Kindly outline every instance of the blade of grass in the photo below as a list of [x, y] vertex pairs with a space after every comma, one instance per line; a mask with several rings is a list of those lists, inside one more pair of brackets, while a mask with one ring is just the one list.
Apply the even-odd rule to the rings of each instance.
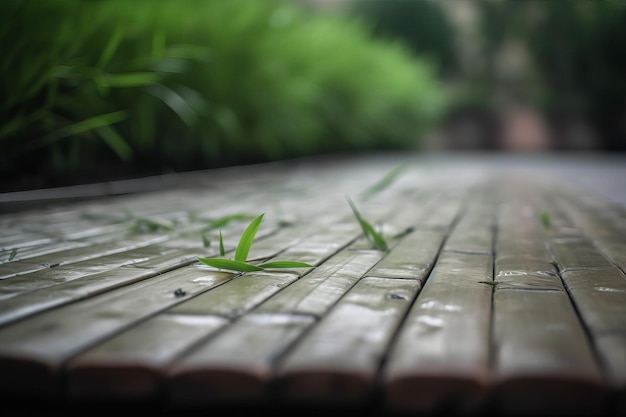
[[120, 26], [118, 26], [113, 33], [109, 39], [98, 60], [96, 66], [98, 68], [104, 68], [110, 60], [114, 54], [123, 38], [124, 33], [124, 29]]
[[236, 261], [245, 262], [254, 239], [264, 215], [265, 214], [260, 214], [249, 224], [242, 234], [242, 235], [237, 246], [234, 259]]
[[225, 256], [225, 251], [223, 241], [222, 232], [220, 229], [219, 238], [219, 246], [220, 256]]
[[200, 236], [202, 237], [203, 246], [206, 248], [210, 247], [211, 245], [211, 241], [204, 235]]
[[15, 257], [17, 254], [17, 248], [13, 248], [9, 256], [8, 261], [12, 261]]
[[385, 240], [361, 215], [356, 206], [350, 198], [347, 195], [346, 198], [354, 214], [362, 229], [365, 236], [372, 244], [376, 248], [380, 250], [386, 251], [388, 250], [388, 246]]
[[95, 130], [95, 131], [103, 140], [124, 162], [129, 162], [133, 155], [133, 151], [129, 144], [125, 141], [119, 133], [111, 126], [104, 126]]
[[258, 267], [265, 268], [303, 268], [314, 267], [308, 263], [293, 261], [274, 261], [272, 262], [265, 263], [258, 265]]
[[541, 214], [541, 220], [543, 225], [546, 229], [550, 227], [550, 216], [548, 212], [547, 211], [543, 211]]
[[199, 261], [207, 265], [220, 269], [242, 272], [249, 272], [262, 271], [263, 268], [250, 264], [243, 262], [228, 259], [214, 258], [198, 258]]
[[361, 194], [364, 198], [372, 197], [371, 196], [380, 192], [386, 188], [393, 183], [406, 167], [407, 165], [403, 164], [396, 167], [390, 171], [377, 182], [363, 191]]
[[207, 230], [215, 229], [223, 227], [233, 221], [242, 220], [250, 220], [255, 218], [255, 215], [243, 214], [234, 214], [219, 218], [210, 222], [206, 229]]

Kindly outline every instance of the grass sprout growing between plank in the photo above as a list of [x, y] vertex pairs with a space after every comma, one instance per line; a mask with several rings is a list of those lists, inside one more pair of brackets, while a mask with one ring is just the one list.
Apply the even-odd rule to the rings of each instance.
[[308, 263], [293, 261], [275, 261], [258, 264], [254, 264], [247, 261], [247, 257], [257, 232], [263, 219], [264, 214], [260, 214], [249, 224], [242, 234], [235, 250], [234, 259], [230, 259], [224, 258], [225, 254], [221, 229], [220, 232], [220, 258], [198, 258], [199, 261], [207, 265], [215, 268], [239, 272], [249, 272], [262, 271], [266, 269], [305, 268], [314, 267]]
[[543, 211], [541, 214], [541, 221], [543, 225], [546, 229], [550, 227], [551, 222], [549, 213], [547, 211]]
[[371, 224], [363, 218], [353, 201], [347, 196], [345, 196], [354, 214], [362, 229], [364, 235], [370, 242], [373, 248], [382, 251], [388, 251], [389, 247], [386, 241], [381, 234], [377, 232]]
[[361, 194], [362, 198], [368, 198], [382, 191], [390, 186], [399, 176], [406, 168], [406, 164], [402, 164], [394, 168], [386, 174], [377, 182], [363, 191]]

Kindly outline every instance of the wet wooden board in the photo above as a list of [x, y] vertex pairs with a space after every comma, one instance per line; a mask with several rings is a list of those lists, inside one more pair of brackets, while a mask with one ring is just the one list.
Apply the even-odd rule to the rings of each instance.
[[367, 277], [361, 279], [320, 321], [317, 325], [298, 342], [278, 364], [278, 376], [280, 395], [292, 402], [298, 400], [306, 402], [344, 404], [362, 403], [368, 401], [368, 397], [375, 389], [377, 371], [397, 326], [420, 287], [419, 281], [413, 280]]
[[480, 406], [486, 395], [486, 388], [489, 369], [489, 344], [484, 342], [489, 339], [492, 286], [479, 282], [492, 279], [492, 255], [443, 252], [432, 272], [418, 296], [401, 328], [388, 357], [383, 374], [386, 399], [391, 409], [404, 411], [421, 412], [438, 409], [448, 403], [458, 410], [468, 411]]
[[0, 329], [0, 368], [7, 377], [0, 382], [4, 391], [15, 395], [37, 393], [48, 396], [59, 394], [60, 385], [59, 372], [63, 362], [95, 343], [151, 315], [180, 302], [174, 292], [179, 288], [184, 288], [189, 297], [233, 278], [231, 273], [209, 271], [200, 267], [193, 266], [184, 268], [133, 284], [108, 293], [25, 319], [19, 322]]
[[[46, 400], [93, 409], [104, 404], [116, 411], [137, 403], [141, 410], [167, 408], [205, 413], [262, 410], [293, 415], [325, 406], [320, 412], [369, 413], [390, 416], [445, 413], [482, 415], [491, 411], [498, 415], [575, 412], [584, 415], [610, 417], [626, 410], [626, 347], [624, 245], [626, 209], [536, 168], [514, 172], [506, 163], [498, 169], [486, 160], [479, 163], [413, 161], [405, 154], [390, 158], [351, 157], [328, 163], [241, 167], [189, 176], [189, 182], [169, 189], [4, 213], [0, 194], [0, 338], [0, 396], [20, 405], [41, 404]], [[227, 257], [231, 257], [248, 222], [261, 212], [265, 215], [247, 259], [251, 260], [299, 260], [315, 267], [243, 273], [216, 270], [198, 262], [198, 257], [217, 256], [220, 230], [223, 234]], [[345, 197], [350, 196], [362, 214], [388, 241], [389, 251], [376, 250], [365, 237]], [[169, 226], [141, 231], [132, 227], [148, 218]], [[394, 181], [379, 187], [378, 180], [404, 163], [404, 169]], [[234, 214], [249, 216], [218, 223]]]
[[567, 294], [560, 291], [544, 291], [510, 290], [496, 288], [494, 295], [494, 376], [497, 386], [499, 406], [507, 412], [520, 412], [526, 414], [546, 412], [574, 412], [599, 413], [603, 412], [602, 373], [589, 341]]
[[253, 403], [266, 401], [270, 399], [275, 363], [304, 332], [316, 322], [312, 315], [300, 314], [268, 313], [251, 312], [235, 322], [218, 335], [196, 346], [172, 365], [167, 373], [167, 388], [173, 403], [186, 406], [219, 403], [231, 405], [235, 402]]
[[164, 379], [168, 366], [179, 356], [192, 346], [228, 324], [228, 320], [222, 317], [210, 315], [197, 315], [177, 314], [166, 311], [148, 319], [106, 340], [74, 358], [65, 366], [67, 394], [71, 402], [102, 401], [141, 401], [156, 400], [163, 390]]

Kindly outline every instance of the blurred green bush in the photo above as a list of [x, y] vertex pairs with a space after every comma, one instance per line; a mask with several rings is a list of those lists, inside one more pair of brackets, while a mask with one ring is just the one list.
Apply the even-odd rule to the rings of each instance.
[[0, 19], [0, 45], [4, 55], [0, 65], [0, 119], [1, 169], [6, 188], [20, 176], [40, 177], [39, 187], [133, 175], [200, 169], [237, 164], [254, 163], [329, 152], [361, 150], [416, 148], [422, 135], [438, 125], [447, 102], [437, 77], [437, 69], [429, 60], [413, 57], [408, 49], [398, 42], [373, 39], [365, 22], [303, 9], [293, 2], [274, 0], [133, 0], [8, 0], [3, 3]]

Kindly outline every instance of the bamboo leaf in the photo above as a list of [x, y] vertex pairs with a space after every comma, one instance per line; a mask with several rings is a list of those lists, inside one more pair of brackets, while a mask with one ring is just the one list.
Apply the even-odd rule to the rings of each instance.
[[405, 169], [407, 165], [403, 164], [396, 167], [390, 171], [376, 183], [371, 186], [362, 192], [362, 196], [365, 198], [371, 197], [371, 196], [380, 192], [392, 184], [397, 178]]
[[210, 222], [210, 223], [206, 230], [215, 229], [223, 227], [233, 221], [242, 220], [248, 220], [256, 218], [254, 215], [244, 214], [234, 214], [219, 218]]
[[199, 261], [207, 265], [220, 269], [242, 272], [249, 272], [262, 271], [263, 268], [247, 263], [234, 260], [219, 258], [198, 258]]
[[347, 195], [346, 198], [356, 218], [360, 225], [365, 236], [372, 244], [375, 248], [384, 251], [388, 251], [388, 246], [385, 240], [361, 215], [355, 204], [353, 202]]
[[223, 240], [222, 233], [221, 229], [219, 235], [219, 246], [220, 256], [225, 256], [225, 252]]
[[272, 262], [265, 263], [258, 265], [258, 267], [265, 268], [308, 268], [313, 266], [307, 263], [294, 261], [274, 261]]
[[245, 262], [254, 239], [264, 215], [265, 214], [260, 214], [249, 224], [242, 234], [237, 247], [236, 250], [234, 259], [237, 261]]

